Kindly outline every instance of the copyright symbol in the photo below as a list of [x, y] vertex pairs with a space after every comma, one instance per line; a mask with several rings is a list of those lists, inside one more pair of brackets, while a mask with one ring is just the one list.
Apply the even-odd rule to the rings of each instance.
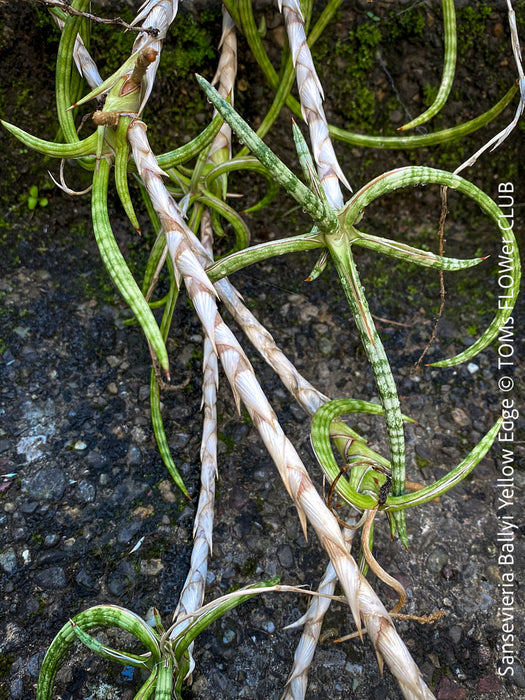
[[503, 392], [508, 392], [512, 390], [514, 386], [514, 380], [510, 377], [508, 376], [504, 376], [499, 379], [498, 383], [499, 389]]

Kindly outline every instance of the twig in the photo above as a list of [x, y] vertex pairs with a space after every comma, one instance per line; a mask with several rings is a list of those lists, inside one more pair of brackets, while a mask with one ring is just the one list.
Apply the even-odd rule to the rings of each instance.
[[119, 17], [111, 19], [107, 18], [102, 18], [96, 15], [78, 10], [72, 7], [69, 0], [24, 0], [37, 2], [48, 7], [55, 7], [72, 16], [79, 16], [99, 24], [114, 25], [123, 27], [128, 31], [144, 32], [154, 37], [157, 37], [160, 29], [152, 27], [133, 26]]
[[[434, 324], [430, 338], [424, 348], [413, 369], [412, 373], [416, 373], [420, 368], [422, 361], [436, 337], [438, 324], [444, 312], [446, 292], [444, 284], [444, 275], [443, 270], [439, 270], [440, 286], [440, 307], [435, 318]], [[439, 255], [443, 257], [444, 247], [444, 228], [448, 211], [447, 205], [448, 191], [448, 187], [441, 187], [441, 196], [442, 204], [439, 225]]]

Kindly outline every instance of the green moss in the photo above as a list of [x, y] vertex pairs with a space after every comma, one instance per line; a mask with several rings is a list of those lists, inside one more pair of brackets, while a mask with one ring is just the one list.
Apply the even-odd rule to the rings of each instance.
[[525, 28], [525, 0], [520, 0], [520, 2], [513, 4], [518, 30]]
[[[191, 14], [180, 12], [172, 26], [164, 44], [158, 75], [159, 81], [166, 77], [186, 78], [192, 73], [203, 68], [211, 61], [216, 59], [216, 53], [212, 46], [210, 27], [216, 24], [217, 15], [214, 11], [206, 11], [200, 12], [198, 24]], [[91, 50], [101, 69], [101, 73], [106, 77], [118, 69], [130, 54], [135, 36], [130, 32], [116, 31], [114, 26], [101, 25], [92, 33]], [[125, 22], [131, 22], [134, 16], [129, 8], [123, 8], [119, 15]]]
[[85, 277], [83, 293], [84, 297], [96, 300], [98, 304], [102, 306], [107, 305], [118, 305], [120, 298], [117, 290], [112, 282], [106, 269], [102, 264], [89, 275]]
[[428, 466], [430, 466], [431, 462], [431, 460], [424, 458], [417, 454], [417, 451], [415, 455], [415, 457], [417, 466], [420, 470]]
[[192, 354], [192, 361], [201, 362], [203, 357], [203, 353], [201, 347], [197, 346], [193, 349]]
[[[343, 113], [346, 122], [345, 127], [357, 129], [369, 129], [369, 125], [374, 122], [375, 114], [375, 93], [369, 86], [369, 73], [373, 66], [375, 59], [376, 50], [381, 42], [381, 31], [372, 20], [359, 25], [356, 29], [349, 32], [347, 38], [337, 41], [334, 53], [329, 40], [326, 36], [314, 49], [314, 62], [319, 66], [326, 65], [325, 72], [330, 73], [337, 71], [342, 74], [337, 91], [334, 95], [337, 109]], [[324, 61], [328, 56], [328, 62]]]
[[257, 559], [248, 559], [240, 568], [239, 573], [244, 577], [250, 578], [255, 576], [257, 572]]
[[[132, 46], [135, 39], [136, 34], [117, 29], [112, 25], [97, 25], [91, 33], [90, 50], [100, 71], [102, 76], [106, 78], [118, 69], [131, 53]], [[119, 13], [119, 17], [128, 23], [132, 21], [134, 16], [129, 8], [122, 7]]]
[[[377, 26], [373, 24], [365, 23], [358, 26], [355, 31], [349, 33], [349, 41], [355, 43], [358, 49], [358, 53], [355, 57], [355, 67], [360, 70], [366, 71], [371, 68], [374, 61], [376, 47], [381, 43], [382, 37], [381, 32]], [[340, 47], [336, 47], [336, 55], [340, 55], [338, 51]]]
[[388, 18], [385, 24], [388, 33], [388, 37], [391, 41], [395, 41], [412, 37], [422, 37], [426, 24], [425, 14], [426, 10], [421, 4], [415, 6], [400, 12], [397, 8]]
[[217, 436], [218, 440], [224, 444], [226, 448], [226, 456], [232, 453], [235, 446], [235, 442], [232, 437], [221, 431], [218, 431]]
[[434, 102], [438, 93], [438, 86], [427, 85], [423, 85], [423, 105], [426, 107], [430, 107]]
[[36, 546], [41, 546], [43, 539], [42, 534], [39, 532], [34, 532], [31, 537], [31, 543], [35, 545]]
[[160, 73], [175, 71], [179, 78], [186, 78], [189, 74], [201, 69], [211, 60], [216, 57], [216, 53], [212, 46], [211, 37], [206, 25], [217, 20], [215, 12], [203, 11], [199, 16], [199, 23], [196, 22], [192, 15], [181, 13], [172, 26], [170, 34], [169, 49], [163, 57]]
[[[3, 653], [5, 654], [0, 654], [0, 680], [3, 680], [9, 677], [10, 670], [14, 662], [14, 658], [11, 655]], [[9, 696], [9, 691], [6, 685], [0, 685], [0, 700], [6, 700]]]
[[460, 8], [457, 12], [457, 22], [458, 52], [463, 53], [474, 47], [479, 50], [483, 50], [485, 43], [483, 39], [486, 33], [486, 21], [491, 13], [491, 8], [485, 3], [480, 3], [479, 5]]

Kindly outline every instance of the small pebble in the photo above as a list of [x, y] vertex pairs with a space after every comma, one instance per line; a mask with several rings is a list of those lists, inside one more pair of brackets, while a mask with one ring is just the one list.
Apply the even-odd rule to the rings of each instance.
[[66, 587], [67, 579], [64, 569], [60, 567], [51, 567], [39, 572], [35, 576], [35, 581], [38, 586], [45, 590], [49, 590], [62, 589]]
[[392, 123], [396, 124], [400, 123], [403, 119], [403, 113], [399, 110], [392, 110], [390, 114], [390, 119]]
[[50, 467], [41, 470], [32, 476], [22, 479], [22, 492], [28, 494], [31, 499], [39, 501], [43, 500], [48, 501], [60, 501], [64, 493], [66, 485], [66, 478], [64, 473], [60, 468]]
[[510, 680], [519, 688], [525, 689], [525, 676], [522, 664], [516, 659], [515, 660], [513, 665], [513, 669], [514, 673]]
[[458, 625], [454, 625], [450, 627], [448, 631], [448, 635], [451, 640], [454, 644], [458, 644], [461, 639], [462, 633], [462, 628]]
[[128, 467], [136, 467], [141, 465], [142, 461], [142, 454], [141, 450], [137, 446], [132, 444], [129, 448], [127, 453], [126, 460]]
[[58, 543], [60, 539], [59, 535], [55, 533], [51, 533], [46, 535], [43, 543], [45, 547], [49, 547], [49, 548], [54, 546]]
[[142, 522], [132, 522], [125, 526], [119, 531], [117, 539], [120, 544], [128, 544], [139, 531], [142, 526]]
[[465, 689], [461, 687], [447, 677], [443, 677], [439, 684], [437, 694], [437, 700], [463, 700], [466, 696], [467, 693]]
[[327, 356], [331, 354], [333, 349], [333, 346], [329, 339], [325, 337], [320, 337], [318, 343], [319, 350], [321, 354]]
[[26, 671], [34, 678], [38, 677], [43, 659], [45, 655], [45, 650], [34, 655], [26, 662], [24, 670]]
[[502, 23], [498, 22], [493, 26], [492, 31], [493, 36], [497, 38], [498, 39], [500, 39], [504, 37], [505, 31]]
[[470, 425], [471, 421], [469, 415], [462, 409], [458, 407], [452, 408], [451, 414], [454, 421], [456, 423], [462, 427], [466, 427], [466, 426]]
[[81, 588], [90, 593], [97, 593], [100, 589], [100, 585], [97, 580], [95, 576], [85, 568], [82, 568], [78, 573], [76, 577], [76, 582]]
[[174, 433], [170, 440], [170, 446], [175, 450], [180, 450], [184, 448], [188, 444], [190, 436], [187, 432], [178, 432]]
[[16, 678], [11, 681], [10, 686], [10, 691], [12, 700], [21, 700], [23, 697], [23, 682], [22, 678]]
[[294, 564], [294, 558], [292, 548], [288, 545], [282, 545], [278, 550], [277, 555], [280, 563], [283, 568], [287, 569], [291, 569]]
[[427, 559], [427, 568], [431, 571], [435, 573], [441, 572], [447, 564], [449, 556], [447, 551], [441, 546], [437, 546], [432, 549], [429, 553]]
[[149, 560], [140, 562], [140, 571], [141, 575], [155, 577], [159, 575], [162, 570], [164, 569], [164, 565], [160, 559], [153, 559]]
[[134, 426], [131, 431], [132, 440], [136, 443], [141, 444], [147, 441], [148, 437], [145, 430], [139, 426]]
[[16, 573], [17, 567], [16, 554], [14, 549], [10, 547], [0, 553], [0, 567], [9, 575]]
[[169, 503], [173, 503], [177, 501], [176, 497], [171, 488], [171, 482], [168, 480], [163, 480], [158, 486], [160, 494], [164, 501]]
[[25, 501], [20, 507], [20, 511], [25, 514], [31, 514], [35, 512], [38, 507], [38, 502], [34, 501]]
[[76, 488], [76, 495], [78, 499], [82, 502], [86, 503], [90, 503], [95, 501], [96, 493], [96, 489], [95, 485], [85, 480], [81, 480], [78, 484]]
[[495, 674], [491, 673], [481, 678], [478, 683], [478, 689], [479, 693], [492, 693], [498, 691], [501, 687], [501, 682], [499, 678]]
[[135, 568], [131, 562], [127, 561], [121, 561], [118, 565], [113, 573], [109, 576], [108, 583], [108, 589], [112, 595], [119, 597], [127, 590], [133, 587], [136, 583], [138, 575]]
[[223, 644], [227, 646], [231, 644], [235, 640], [236, 636], [235, 631], [231, 629], [227, 629], [223, 631], [223, 635], [222, 640]]

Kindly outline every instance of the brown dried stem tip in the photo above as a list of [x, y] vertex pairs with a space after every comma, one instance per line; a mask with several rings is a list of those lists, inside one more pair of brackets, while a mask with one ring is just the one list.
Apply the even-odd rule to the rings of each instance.
[[146, 71], [150, 64], [154, 62], [158, 54], [156, 50], [150, 47], [145, 47], [139, 54], [131, 75], [121, 90], [121, 96], [128, 94], [140, 86], [144, 77]]

